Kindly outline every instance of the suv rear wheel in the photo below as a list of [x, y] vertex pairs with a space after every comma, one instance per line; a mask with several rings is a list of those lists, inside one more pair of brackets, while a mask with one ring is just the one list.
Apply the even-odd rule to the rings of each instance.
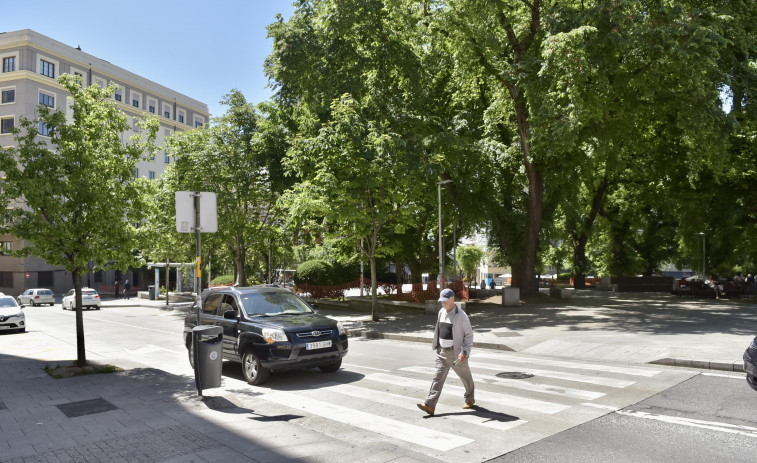
[[253, 350], [250, 349], [245, 352], [242, 357], [242, 373], [245, 380], [252, 385], [258, 385], [263, 383], [268, 379], [269, 371], [261, 365], [260, 361]]

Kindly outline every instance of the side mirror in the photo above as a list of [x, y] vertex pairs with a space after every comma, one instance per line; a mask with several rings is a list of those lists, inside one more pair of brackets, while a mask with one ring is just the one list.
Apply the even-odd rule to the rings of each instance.
[[317, 304], [310, 304], [311, 308], [316, 312], [320, 311], [319, 310], [319, 305]]
[[224, 319], [237, 320], [238, 318], [237, 311], [233, 310], [228, 310], [223, 313]]

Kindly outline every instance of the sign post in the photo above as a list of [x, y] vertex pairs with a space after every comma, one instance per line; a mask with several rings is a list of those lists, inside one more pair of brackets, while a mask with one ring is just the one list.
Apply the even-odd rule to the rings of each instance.
[[[196, 327], [201, 325], [202, 302], [201, 293], [202, 289], [201, 256], [201, 232], [212, 233], [217, 232], [217, 210], [216, 193], [206, 192], [177, 191], [175, 195], [176, 209], [176, 225], [178, 233], [188, 233], [194, 231], [196, 239], [196, 260], [195, 289], [198, 299], [198, 309]], [[202, 396], [202, 389], [200, 380], [198, 335], [193, 331], [192, 340], [193, 346], [195, 375], [198, 386], [198, 393]], [[193, 225], [190, 230], [189, 223]]]

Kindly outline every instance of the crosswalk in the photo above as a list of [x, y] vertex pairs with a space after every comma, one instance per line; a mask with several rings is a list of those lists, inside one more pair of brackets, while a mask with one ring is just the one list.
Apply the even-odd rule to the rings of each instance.
[[[351, 428], [369, 432], [372, 437], [444, 461], [484, 461], [564, 430], [629, 406], [691, 377], [696, 372], [664, 368], [570, 361], [478, 349], [470, 364], [476, 386], [476, 409], [462, 410], [464, 388], [454, 373], [450, 372], [434, 417], [426, 417], [416, 406], [427, 394], [434, 369], [427, 364], [385, 369], [362, 365], [358, 362], [344, 363], [342, 372], [352, 372], [340, 381], [340, 374], [324, 376], [322, 381], [297, 390], [257, 387], [253, 399], [281, 409], [282, 414], [296, 410], [298, 416], [308, 416], [311, 429], [313, 421], [326, 423], [324, 427], [343, 426], [346, 434]], [[525, 379], [509, 379], [497, 376], [497, 372], [520, 372], [534, 375]]]

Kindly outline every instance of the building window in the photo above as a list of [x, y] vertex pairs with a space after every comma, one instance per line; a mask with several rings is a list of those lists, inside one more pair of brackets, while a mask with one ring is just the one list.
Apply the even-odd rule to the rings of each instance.
[[137, 168], [134, 169], [134, 174], [135, 178], [139, 178], [139, 169]]
[[114, 95], [116, 101], [121, 102], [122, 100], [122, 96], [120, 90], [117, 90]]
[[135, 107], [139, 108], [139, 99], [137, 99], [134, 97], [133, 96], [132, 102], [132, 106]]
[[202, 122], [200, 121], [195, 121], [195, 128], [201, 127], [202, 126]]
[[54, 107], [54, 96], [49, 95], [44, 93], [40, 93], [39, 96], [39, 104], [42, 105], [49, 107]]
[[41, 120], [40, 119], [39, 124], [38, 131], [39, 135], [46, 136], [50, 136], [50, 128]]
[[155, 113], [155, 107], [154, 105], [150, 105], [148, 109], [149, 112], [151, 113]]
[[168, 153], [164, 153], [164, 162], [165, 164], [169, 164], [170, 162], [170, 157]]
[[169, 120], [171, 116], [170, 115], [170, 111], [166, 109], [165, 111], [164, 109], [164, 116], [165, 118], [169, 118]]
[[15, 101], [15, 89], [3, 89], [2, 92], [2, 104], [14, 103]]
[[177, 113], [177, 118], [178, 122], [183, 123], [184, 123], [184, 111], [180, 110], [178, 110]]
[[148, 177], [150, 180], [154, 180], [156, 176], [155, 175], [155, 171], [149, 171], [148, 176]]
[[11, 241], [4, 241], [0, 242], [0, 252], [4, 255], [6, 255], [13, 251], [13, 242]]
[[6, 117], [0, 119], [0, 134], [11, 134], [15, 126], [15, 121], [14, 117]]
[[16, 57], [14, 56], [12, 57], [7, 57], [3, 58], [3, 72], [14, 72], [16, 69], [15, 62], [16, 64]]
[[12, 288], [13, 286], [13, 272], [3, 271], [4, 272], [0, 272], [0, 287], [8, 288]]
[[41, 59], [40, 62], [40, 74], [51, 78], [55, 78], [55, 64]]

